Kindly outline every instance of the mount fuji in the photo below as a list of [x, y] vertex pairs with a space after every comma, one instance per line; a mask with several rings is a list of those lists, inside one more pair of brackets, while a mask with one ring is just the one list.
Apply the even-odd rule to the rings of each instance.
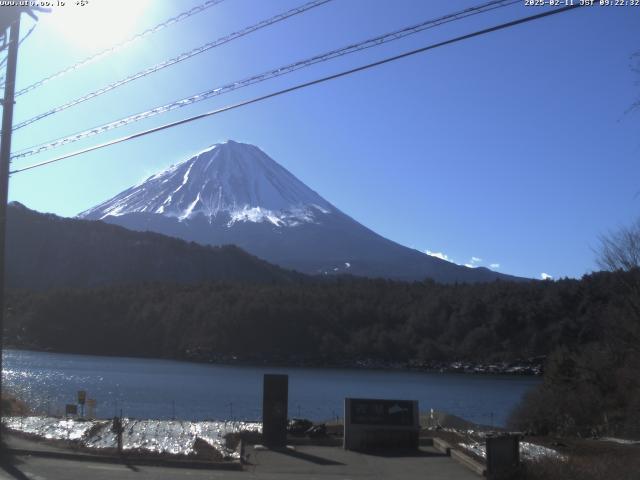
[[103, 221], [139, 231], [152, 231], [202, 244], [217, 245], [234, 244], [263, 259], [281, 266], [311, 274], [349, 273], [354, 275], [405, 280], [421, 280], [428, 278], [442, 282], [474, 282], [521, 279], [497, 273], [485, 268], [469, 268], [457, 265], [400, 245], [377, 234], [345, 214], [299, 180], [257, 147], [229, 140], [212, 146], [189, 159], [154, 175], [108, 200], [77, 215], [82, 219]]

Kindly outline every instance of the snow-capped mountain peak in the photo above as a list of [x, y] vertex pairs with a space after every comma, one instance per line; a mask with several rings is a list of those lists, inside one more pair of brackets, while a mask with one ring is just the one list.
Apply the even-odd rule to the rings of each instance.
[[229, 141], [210, 147], [186, 160], [150, 177], [80, 215], [84, 219], [100, 220], [138, 231], [151, 231], [205, 245], [235, 245], [263, 260], [304, 273], [328, 275], [339, 274], [412, 280], [434, 279], [445, 282], [493, 281], [497, 278], [511, 278], [482, 268], [472, 269], [456, 265], [398, 244], [377, 234], [339, 210], [308, 187], [255, 146]]
[[221, 219], [231, 225], [238, 222], [268, 222], [276, 226], [294, 226], [306, 223], [315, 223], [320, 215], [333, 213], [337, 209], [255, 146], [229, 140], [209, 147], [182, 163], [174, 165], [79, 215], [81, 218], [102, 219], [136, 213], [158, 214], [183, 220], [202, 215], [210, 221]]

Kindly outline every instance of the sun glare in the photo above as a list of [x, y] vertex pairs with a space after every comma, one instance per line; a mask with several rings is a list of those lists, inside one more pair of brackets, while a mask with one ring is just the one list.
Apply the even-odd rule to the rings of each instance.
[[48, 20], [53, 28], [60, 33], [64, 40], [78, 49], [89, 50], [95, 50], [108, 47], [126, 39], [137, 32], [142, 16], [149, 5], [149, 0], [87, 0], [83, 1], [68, 0], [64, 2], [58, 2], [61, 6], [54, 7]]

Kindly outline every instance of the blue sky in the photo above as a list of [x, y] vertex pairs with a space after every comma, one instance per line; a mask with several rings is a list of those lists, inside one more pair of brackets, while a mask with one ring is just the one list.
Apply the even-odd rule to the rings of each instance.
[[[630, 55], [640, 50], [640, 7], [598, 7], [574, 11], [460, 43], [194, 123], [11, 177], [10, 198], [35, 209], [70, 217], [106, 199], [146, 177], [214, 143], [228, 139], [256, 144], [330, 202], [383, 236], [419, 250], [438, 253], [458, 263], [491, 266], [500, 272], [539, 278], [543, 272], [554, 277], [578, 277], [593, 270], [598, 237], [636, 219], [640, 202], [640, 113], [624, 113], [640, 95], [639, 75], [632, 71]], [[476, 1], [337, 0], [203, 54], [25, 128], [14, 134], [14, 151], [88, 128], [315, 54], [480, 3]], [[299, 0], [228, 0], [16, 99], [17, 122], [177, 54], [303, 3]], [[19, 89], [118, 40], [122, 40], [201, 1], [132, 0], [137, 7], [128, 15], [125, 1], [91, 0], [86, 7], [74, 7], [73, 21], [60, 21], [63, 11], [41, 16], [40, 24], [21, 47], [17, 82]], [[16, 168], [113, 138], [242, 100], [484, 27], [541, 11], [520, 4], [439, 27], [392, 43], [312, 67], [14, 163]], [[98, 4], [108, 2], [113, 16], [98, 12]], [[33, 24], [25, 19], [23, 33]]]

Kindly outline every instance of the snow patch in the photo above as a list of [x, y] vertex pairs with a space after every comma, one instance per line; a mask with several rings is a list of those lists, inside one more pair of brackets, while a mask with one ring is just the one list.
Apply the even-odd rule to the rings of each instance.
[[322, 207], [319, 205], [313, 204], [312, 206], [314, 207], [322, 213], [324, 214], [328, 214], [332, 212], [331, 211], [327, 209]]
[[[533, 460], [545, 457], [554, 458], [561, 460], [567, 459], [566, 457], [555, 450], [539, 445], [527, 442], [520, 442], [520, 454], [522, 458]], [[468, 443], [460, 443], [459, 446], [483, 458], [486, 458], [486, 449], [485, 444], [478, 442], [472, 442]]]
[[[196, 438], [203, 440], [228, 458], [238, 458], [238, 453], [226, 448], [225, 439], [226, 434], [244, 431], [261, 432], [261, 423], [236, 421], [231, 422], [211, 421], [194, 422], [188, 421], [138, 420], [124, 418], [123, 450], [144, 450], [155, 453], [165, 453], [177, 455], [194, 455]], [[2, 422], [9, 429], [51, 440], [69, 440], [78, 442], [85, 447], [99, 449], [112, 449], [117, 447], [116, 437], [111, 429], [112, 421], [104, 420], [78, 421], [73, 419], [63, 419], [48, 417], [5, 417]]]
[[621, 444], [626, 445], [640, 445], [640, 440], [625, 439], [612, 437], [603, 437], [598, 439], [598, 440], [608, 442]]
[[196, 198], [187, 208], [180, 216], [180, 220], [184, 220], [186, 218], [190, 218], [191, 215], [194, 210], [195, 206], [200, 202], [200, 194], [199, 192]]

